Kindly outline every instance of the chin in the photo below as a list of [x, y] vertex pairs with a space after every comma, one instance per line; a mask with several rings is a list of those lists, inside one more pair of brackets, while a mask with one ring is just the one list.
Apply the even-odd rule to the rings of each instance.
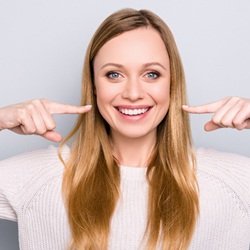
[[121, 130], [123, 131], [117, 130], [116, 130], [115, 134], [118, 134], [124, 138], [131, 139], [140, 139], [148, 137], [156, 136], [156, 129], [150, 130], [144, 130], [140, 127], [135, 129], [129, 128], [126, 130]]

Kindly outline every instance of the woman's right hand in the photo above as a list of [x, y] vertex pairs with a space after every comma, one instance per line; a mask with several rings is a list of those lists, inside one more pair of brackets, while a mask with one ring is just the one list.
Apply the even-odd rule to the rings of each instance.
[[8, 129], [18, 134], [25, 134], [23, 135], [34, 134], [39, 135], [47, 139], [52, 141], [59, 142], [62, 140], [62, 136], [54, 130], [56, 126], [55, 122], [52, 116], [54, 114], [78, 114], [87, 112], [91, 109], [91, 105], [83, 106], [75, 106], [52, 102], [48, 100], [44, 99], [38, 99], [18, 104], [7, 106], [0, 109], [0, 130]]

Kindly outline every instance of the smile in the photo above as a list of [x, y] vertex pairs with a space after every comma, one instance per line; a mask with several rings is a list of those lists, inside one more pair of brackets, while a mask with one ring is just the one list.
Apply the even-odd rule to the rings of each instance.
[[149, 108], [133, 109], [129, 109], [117, 108], [119, 112], [126, 115], [133, 116], [140, 115], [146, 113], [149, 109]]

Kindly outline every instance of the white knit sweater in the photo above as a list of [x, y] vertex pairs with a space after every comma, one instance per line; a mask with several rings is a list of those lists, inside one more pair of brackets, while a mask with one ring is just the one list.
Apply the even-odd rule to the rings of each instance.
[[[51, 146], [47, 149], [23, 154], [0, 162], [0, 218], [18, 221], [20, 250], [57, 250], [66, 249], [70, 234], [69, 228], [61, 194], [63, 167], [57, 156], [57, 149]], [[197, 174], [200, 190], [200, 215], [192, 241], [189, 249], [194, 250], [248, 250], [250, 245], [250, 158], [227, 153], [221, 153], [214, 150], [198, 149], [197, 154], [198, 167]], [[109, 243], [109, 249], [116, 250], [125, 250], [144, 249], [146, 245], [140, 244], [144, 233], [146, 222], [147, 195], [148, 187], [145, 177], [146, 169], [121, 166], [121, 183], [122, 197], [118, 202], [112, 221]], [[64, 157], [69, 156], [69, 148], [65, 147], [63, 151]]]

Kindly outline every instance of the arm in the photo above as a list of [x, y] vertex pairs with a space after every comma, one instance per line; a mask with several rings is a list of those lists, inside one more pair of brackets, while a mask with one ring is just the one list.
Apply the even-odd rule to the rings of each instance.
[[[52, 116], [54, 114], [76, 114], [84, 113], [90, 110], [92, 106], [81, 106], [81, 107], [62, 104], [53, 102], [46, 100], [33, 100], [31, 101], [0, 108], [0, 130], [7, 129], [19, 134], [35, 134], [56, 142], [60, 142], [62, 140], [62, 136], [54, 130], [56, 126]], [[19, 193], [22, 189], [26, 179], [38, 172], [46, 166], [45, 161], [51, 159], [51, 157], [57, 157], [57, 153], [51, 150], [44, 150], [37, 152], [31, 152], [20, 155], [4, 160], [0, 161], [0, 219], [12, 220], [16, 221], [17, 217], [16, 213], [19, 202]]]
[[228, 97], [218, 101], [203, 105], [197, 106], [189, 106], [183, 105], [183, 110], [189, 113], [196, 114], [214, 113], [210, 121], [206, 123], [204, 127], [206, 131], [212, 131], [221, 128], [235, 128], [239, 130], [250, 129], [250, 99], [245, 98], [233, 97]]
[[53, 102], [43, 99], [39, 100], [34, 100], [1, 108], [0, 109], [0, 130], [7, 129], [19, 134], [34, 134], [39, 135], [47, 139], [52, 141], [59, 142], [62, 140], [62, 136], [54, 130], [56, 126], [52, 116], [54, 114], [78, 114], [87, 112], [91, 109], [91, 105], [83, 106], [75, 106], [57, 103]]

